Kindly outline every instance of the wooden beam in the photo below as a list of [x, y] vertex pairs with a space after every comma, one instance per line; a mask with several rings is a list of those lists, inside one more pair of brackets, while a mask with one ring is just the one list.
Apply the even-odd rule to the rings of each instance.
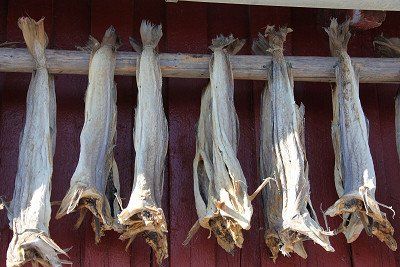
[[262, 5], [271, 6], [283, 6], [296, 7], [317, 8], [340, 9], [351, 9], [372, 10], [395, 11], [400, 11], [400, 0], [165, 0], [168, 2], [188, 1], [197, 2], [221, 3], [230, 4]]
[[[210, 55], [205, 54], [181, 54], [161, 53], [160, 58], [161, 69], [164, 77], [187, 78], [208, 78], [209, 74], [208, 70]], [[337, 61], [334, 57], [311, 57], [289, 56], [286, 58], [293, 68], [292, 72], [295, 80], [299, 81], [330, 82], [335, 80], [335, 76], [334, 67]], [[371, 83], [400, 83], [400, 60], [391, 58], [353, 58], [352, 60], [354, 65], [359, 72], [360, 82]], [[58, 74], [88, 74], [89, 55], [87, 52], [79, 51], [53, 50], [46, 50], [48, 68], [51, 73]], [[235, 79], [254, 80], [266, 80], [268, 67], [271, 61], [271, 57], [254, 55], [236, 55], [231, 57], [232, 67]], [[31, 56], [26, 49], [20, 48], [0, 48], [0, 72], [31, 72], [35, 66]], [[116, 75], [134, 76], [136, 71], [136, 60], [139, 54], [131, 52], [117, 52]]]

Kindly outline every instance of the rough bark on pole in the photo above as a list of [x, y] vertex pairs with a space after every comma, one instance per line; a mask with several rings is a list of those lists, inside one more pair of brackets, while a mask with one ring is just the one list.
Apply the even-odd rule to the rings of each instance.
[[168, 257], [167, 228], [166, 220], [161, 205], [164, 177], [164, 169], [168, 143], [168, 123], [163, 109], [162, 90], [162, 77], [159, 64], [159, 59], [155, 50], [162, 36], [162, 30], [161, 25], [157, 26], [143, 20], [140, 29], [143, 47], [131, 39], [132, 46], [140, 55], [137, 61], [137, 72], [138, 100], [135, 117], [134, 136], [134, 143], [136, 154], [135, 161], [134, 182], [128, 206], [122, 210], [118, 217], [119, 221], [123, 227], [123, 233], [119, 239], [129, 239], [128, 246], [138, 234], [142, 234], [155, 253], [159, 264]]
[[[209, 78], [209, 65], [210, 55], [201, 54], [161, 53], [159, 56], [161, 70], [163, 77], [188, 78]], [[335, 74], [334, 69], [336, 62], [336, 58], [329, 57], [287, 56], [286, 61], [292, 65], [292, 74], [295, 81], [331, 82], [335, 81]], [[397, 59], [383, 58], [352, 58], [352, 62], [359, 70], [359, 78], [360, 82], [371, 83], [400, 83], [400, 63]], [[49, 72], [55, 74], [88, 74], [90, 53], [82, 51], [52, 50], [46, 50], [47, 66]], [[234, 79], [255, 80], [266, 80], [268, 76], [267, 67], [271, 62], [271, 57], [254, 55], [231, 55], [230, 60]], [[30, 73], [34, 67], [34, 62], [26, 49], [18, 48], [0, 48], [0, 72], [26, 72]], [[133, 76], [136, 72], [136, 62], [139, 54], [132, 52], [118, 52], [116, 55], [116, 62], [115, 75]]]
[[115, 52], [120, 42], [112, 25], [105, 33], [101, 44], [91, 36], [86, 49], [92, 52], [89, 65], [89, 82], [85, 98], [85, 122], [80, 137], [81, 149], [77, 167], [71, 179], [70, 187], [57, 213], [56, 218], [60, 218], [65, 215], [78, 210], [80, 214], [76, 227], [81, 224], [88, 210], [93, 214], [92, 225], [95, 235], [95, 242], [98, 243], [106, 230], [114, 229], [119, 230], [116, 217], [119, 212], [119, 179], [117, 166], [114, 157], [113, 150], [115, 142], [117, 110], [116, 101], [116, 85], [114, 81], [115, 57]]
[[324, 214], [332, 216], [342, 215], [343, 221], [339, 228], [345, 235], [348, 243], [356, 240], [363, 229], [370, 235], [375, 235], [380, 241], [385, 242], [388, 247], [393, 250], [397, 250], [397, 244], [393, 236], [394, 230], [384, 213], [380, 210], [379, 206], [385, 206], [375, 201], [376, 177], [368, 140], [369, 136], [368, 121], [364, 114], [359, 97], [359, 89], [358, 78], [347, 51], [347, 45], [351, 35], [349, 31], [349, 20], [340, 25], [333, 19], [329, 28], [325, 29], [329, 36], [331, 54], [339, 59], [336, 69], [336, 87], [332, 93], [333, 109], [332, 136], [335, 155], [335, 185], [340, 198]]
[[286, 39], [286, 35], [293, 30], [284, 27], [276, 31], [273, 26], [268, 26], [265, 33], [268, 40], [262, 35], [253, 43], [253, 51], [258, 54], [271, 54], [273, 59], [269, 71], [268, 81], [262, 95], [261, 112], [260, 174], [261, 180], [268, 179], [272, 180], [263, 192], [264, 215], [266, 228], [265, 235], [265, 241], [271, 252], [273, 260], [277, 259], [279, 252], [286, 256], [293, 252], [306, 259], [307, 255], [303, 245], [303, 241], [310, 239], [328, 251], [334, 251], [324, 230], [319, 223], [311, 202], [310, 193], [310, 186], [308, 178], [308, 163], [306, 157], [304, 137], [304, 105], [298, 106], [294, 101], [293, 80], [291, 73], [291, 67], [283, 57], [283, 44]]
[[68, 262], [59, 259], [58, 254], [67, 254], [50, 238], [49, 229], [49, 223], [51, 215], [51, 205], [50, 201], [51, 189], [51, 180], [53, 169], [53, 158], [55, 149], [56, 131], [56, 103], [54, 83], [54, 77], [47, 72], [45, 51], [48, 41], [45, 31], [43, 19], [37, 22], [30, 18], [19, 18], [18, 25], [22, 32], [29, 51], [35, 62], [35, 69], [32, 75], [27, 95], [25, 125], [20, 138], [20, 143], [17, 174], [15, 184], [13, 199], [8, 210], [8, 217], [10, 221], [10, 226], [13, 230], [13, 236], [7, 252], [6, 266], [21, 266], [30, 261], [36, 264], [59, 266]]
[[200, 226], [210, 230], [215, 236], [219, 245], [228, 252], [232, 252], [237, 247], [242, 247], [243, 240], [242, 229], [250, 230], [250, 222], [253, 211], [250, 198], [247, 193], [247, 184], [239, 162], [236, 156], [239, 132], [239, 124], [233, 100], [234, 88], [230, 57], [238, 52], [244, 44], [244, 40], [238, 40], [232, 36], [226, 37], [220, 36], [212, 40], [210, 48], [213, 52], [210, 62], [210, 82], [203, 93], [201, 105], [201, 112], [197, 129], [196, 154], [193, 165], [194, 183], [194, 190], [197, 214], [199, 218], [190, 231], [184, 244], [187, 244], [200, 227]]
[[[382, 56], [400, 58], [400, 38], [390, 38], [388, 39], [382, 36], [380, 36], [374, 41], [374, 45], [377, 50]], [[396, 134], [396, 138], [397, 148], [399, 160], [400, 162], [400, 90], [398, 90], [395, 100], [395, 118]]]

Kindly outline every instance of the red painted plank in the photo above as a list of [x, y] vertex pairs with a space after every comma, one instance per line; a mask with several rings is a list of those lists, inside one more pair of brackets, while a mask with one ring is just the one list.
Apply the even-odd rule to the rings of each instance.
[[[215, 242], [207, 238], [208, 232], [203, 229], [199, 231], [187, 247], [183, 247], [182, 244], [192, 226], [198, 218], [195, 209], [193, 190], [193, 171], [192, 166], [195, 153], [195, 125], [198, 119], [201, 93], [207, 82], [206, 80], [168, 79], [168, 93], [170, 143], [169, 148], [170, 196], [170, 266], [215, 266]], [[194, 3], [182, 3], [178, 5], [168, 4], [166, 19], [168, 34], [166, 38], [166, 48], [168, 52], [182, 52], [207, 53], [207, 11], [205, 5]], [[195, 31], [193, 25], [197, 25]]]
[[[382, 140], [383, 160], [385, 168], [386, 182], [387, 186], [389, 189], [386, 198], [387, 204], [392, 205], [395, 211], [400, 211], [400, 190], [399, 186], [400, 180], [400, 159], [396, 155], [395, 127], [394, 122], [395, 117], [394, 104], [394, 97], [399, 87], [398, 85], [385, 85], [383, 91], [381, 88], [382, 84], [378, 86], [379, 111], [380, 127], [380, 136]], [[397, 22], [400, 21], [400, 12], [390, 12], [381, 27], [377, 29], [375, 36], [383, 32], [384, 36], [400, 36], [400, 24]], [[394, 220], [390, 220], [395, 230], [395, 239], [400, 243], [400, 223], [397, 216]], [[395, 265], [400, 266], [400, 252], [398, 249], [395, 253]]]
[[[0, 258], [3, 258], [3, 255], [5, 255], [8, 244], [9, 238], [9, 233], [10, 233], [8, 225], [8, 220], [5, 211], [0, 211]], [[5, 42], [7, 38], [7, 21], [8, 5], [8, 1], [4, 0], [0, 2], [0, 43]], [[0, 76], [0, 92], [3, 92], [5, 83], [5, 74], [1, 73]], [[1, 125], [0, 128], [0, 140], [1, 150], [3, 144], [2, 140], [4, 139], [3, 131], [1, 131]], [[7, 187], [5, 187], [0, 189], [0, 196], [4, 195]], [[0, 102], [1, 104], [0, 109], [0, 113], [2, 109], [2, 94], [0, 94]], [[1, 119], [0, 124], [2, 125], [4, 120], [3, 116], [0, 115]], [[0, 170], [2, 170], [2, 161], [0, 158]], [[5, 262], [0, 261], [0, 266], [4, 266]]]
[[[155, 24], [166, 24], [165, 17], [166, 4], [162, 1], [146, 0], [134, 0], [134, 21], [133, 36], [136, 40], [140, 40], [140, 36], [139, 31], [142, 20], [148, 20]], [[167, 34], [167, 30], [166, 27], [163, 27], [163, 37], [160, 41], [159, 46], [159, 50], [160, 48], [161, 52], [164, 47]]]
[[[53, 187], [52, 185], [52, 201], [61, 201], [65, 195], [70, 185], [70, 180], [77, 165], [79, 156], [80, 144], [79, 138], [84, 119], [84, 96], [87, 85], [87, 77], [76, 75], [58, 75], [55, 79], [56, 94], [57, 100], [57, 133], [56, 150], [54, 158]], [[90, 33], [90, 6], [89, 1], [74, 0], [74, 1], [55, 2], [53, 14], [54, 20], [54, 31], [52, 37], [52, 41], [54, 49], [69, 49], [74, 50], [77, 45], [84, 45]], [[69, 252], [70, 260], [77, 266], [82, 265], [81, 260], [81, 256], [84, 252], [85, 246], [84, 239], [80, 238], [84, 235], [86, 224], [82, 225], [79, 229], [75, 230], [73, 226], [76, 222], [77, 218], [77, 214], [71, 214], [58, 220], [52, 219], [50, 226], [53, 238], [63, 248], [73, 247]], [[59, 206], [54, 206], [51, 214], [53, 219]], [[87, 228], [88, 232], [92, 228]]]
[[[46, 18], [45, 23], [45, 30], [51, 41], [53, 27], [52, 22], [53, 18], [52, 15], [53, 5], [52, 1], [48, 0], [29, 1], [17, 0], [15, 1], [9, 1], [8, 5], [7, 28], [7, 33], [8, 41], [20, 41], [22, 46], [23, 41], [23, 37], [20, 29], [18, 28], [17, 23], [18, 18], [22, 16], [29, 16], [37, 20], [43, 17]], [[50, 41], [49, 48], [52, 44]]]

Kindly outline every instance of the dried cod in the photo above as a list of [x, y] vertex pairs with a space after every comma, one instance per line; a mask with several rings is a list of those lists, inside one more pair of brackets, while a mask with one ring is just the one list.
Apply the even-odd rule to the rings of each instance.
[[90, 37], [86, 50], [91, 51], [89, 67], [89, 82], [85, 98], [85, 120], [80, 138], [81, 148], [78, 165], [71, 179], [70, 187], [59, 208], [56, 219], [77, 210], [81, 211], [76, 227], [80, 225], [88, 209], [93, 215], [92, 226], [95, 233], [95, 240], [97, 244], [105, 230], [115, 229], [119, 228], [116, 217], [119, 212], [119, 179], [117, 167], [113, 153], [115, 142], [117, 110], [116, 102], [117, 98], [116, 91], [116, 85], [114, 81], [114, 73], [116, 61], [116, 50], [119, 45], [119, 39], [112, 25], [105, 33], [101, 45], [95, 38]]
[[[393, 57], [400, 58], [400, 38], [390, 38], [388, 39], [382, 36], [380, 36], [374, 41], [374, 45], [378, 51], [382, 56], [389, 57]], [[396, 138], [397, 148], [399, 160], [400, 160], [400, 90], [398, 90], [395, 100], [395, 118], [396, 134]]]
[[253, 51], [257, 54], [272, 54], [272, 61], [268, 75], [268, 81], [262, 95], [261, 112], [260, 174], [261, 180], [271, 176], [272, 181], [266, 188], [263, 193], [264, 214], [266, 227], [265, 241], [271, 252], [273, 260], [277, 259], [279, 251], [286, 256], [293, 252], [306, 259], [307, 255], [303, 245], [303, 241], [311, 239], [328, 251], [334, 251], [329, 241], [327, 234], [320, 225], [310, 199], [310, 186], [308, 178], [308, 163], [306, 157], [304, 134], [304, 105], [299, 106], [295, 103], [293, 79], [291, 72], [291, 67], [283, 57], [283, 44], [288, 33], [293, 31], [289, 28], [284, 27], [276, 31], [273, 26], [268, 26], [265, 32], [266, 39], [261, 33], [253, 45]]
[[130, 199], [128, 205], [118, 216], [119, 222], [124, 226], [124, 231], [120, 238], [121, 240], [129, 239], [128, 246], [138, 234], [142, 234], [146, 241], [152, 248], [156, 254], [158, 264], [168, 257], [167, 226], [165, 217], [161, 205], [164, 177], [164, 163], [166, 156], [168, 144], [168, 126], [163, 107], [162, 92], [162, 78], [158, 56], [155, 50], [162, 36], [162, 27], [154, 25], [147, 21], [142, 21], [140, 31], [143, 47], [131, 39], [131, 44], [140, 55], [137, 61], [137, 72], [136, 76], [138, 89], [138, 99], [135, 118], [134, 145], [136, 153], [135, 162], [134, 181]]
[[252, 198], [248, 196], [246, 180], [236, 155], [237, 151], [239, 131], [239, 124], [233, 100], [234, 92], [234, 84], [232, 71], [230, 63], [230, 55], [235, 54], [242, 48], [245, 40], [239, 40], [231, 36], [227, 37], [221, 36], [214, 39], [210, 48], [213, 52], [210, 63], [210, 82], [203, 94], [201, 101], [201, 110], [197, 128], [196, 154], [193, 165], [194, 170], [194, 189], [196, 208], [199, 219], [192, 228], [184, 244], [187, 244], [201, 226], [213, 232], [219, 245], [228, 252], [232, 252], [237, 247], [242, 247], [243, 240], [242, 229], [250, 230], [250, 222], [253, 211], [251, 203]]
[[391, 57], [395, 58], [400, 57], [400, 38], [386, 38], [382, 36], [380, 36], [375, 39], [374, 44], [375, 47], [382, 56], [387, 57]]
[[37, 22], [30, 18], [23, 17], [18, 20], [18, 26], [22, 31], [28, 50], [34, 59], [35, 65], [27, 94], [25, 125], [21, 134], [18, 163], [18, 169], [16, 177], [13, 198], [9, 207], [7, 207], [10, 224], [14, 234], [8, 248], [6, 266], [21, 266], [30, 261], [35, 265], [40, 264], [45, 265], [60, 266], [69, 262], [59, 259], [58, 254], [67, 254], [50, 238], [49, 229], [49, 223], [51, 215], [51, 205], [50, 201], [51, 189], [51, 180], [53, 168], [53, 157], [55, 149], [56, 131], [56, 103], [54, 81], [54, 77], [48, 73], [46, 64], [45, 49], [48, 43], [48, 39], [44, 29], [44, 23], [43, 18]]
[[397, 250], [397, 244], [393, 237], [394, 230], [387, 218], [385, 213], [381, 212], [379, 206], [385, 206], [375, 201], [376, 178], [368, 141], [369, 136], [368, 121], [364, 114], [359, 97], [359, 84], [358, 77], [352, 65], [351, 60], [347, 52], [347, 45], [350, 38], [349, 25], [348, 21], [340, 25], [333, 19], [329, 28], [325, 29], [329, 36], [331, 53], [339, 59], [336, 68], [336, 87], [332, 93], [333, 109], [332, 136], [335, 155], [335, 185], [340, 199], [324, 213], [331, 216], [341, 215], [344, 221], [339, 228], [345, 235], [348, 243], [357, 239], [362, 230], [365, 229], [368, 235], [374, 235], [380, 240], [386, 243], [391, 250]]

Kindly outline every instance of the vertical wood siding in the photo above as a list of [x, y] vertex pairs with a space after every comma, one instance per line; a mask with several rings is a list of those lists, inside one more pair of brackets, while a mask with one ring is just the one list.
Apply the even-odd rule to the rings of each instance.
[[[56, 49], [74, 49], [85, 44], [90, 34], [99, 39], [110, 24], [115, 26], [124, 43], [120, 50], [132, 51], [127, 38], [132, 36], [140, 40], [139, 27], [142, 19], [148, 19], [155, 23], [162, 23], [164, 35], [160, 43], [159, 51], [167, 52], [209, 53], [208, 47], [212, 38], [221, 33], [247, 39], [247, 43], [239, 54], [249, 54], [252, 40], [267, 24], [288, 25], [294, 29], [286, 44], [286, 55], [329, 55], [328, 40], [322, 28], [328, 23], [325, 10], [309, 9], [190, 3], [168, 4], [161, 0], [72, 0], [66, 1], [38, 0], [0, 0], [0, 41], [22, 41], [22, 35], [16, 24], [18, 17], [26, 14], [37, 19], [44, 16], [46, 29], [50, 42], [49, 47]], [[197, 218], [193, 193], [192, 163], [195, 152], [195, 127], [199, 114], [201, 93], [208, 81], [203, 79], [170, 79], [163, 78], [164, 107], [168, 118], [170, 135], [164, 188], [163, 207], [168, 221], [170, 256], [163, 266], [400, 266], [400, 252], [393, 253], [375, 238], [367, 237], [364, 232], [357, 241], [349, 246], [342, 235], [331, 239], [336, 252], [328, 253], [311, 242], [305, 242], [309, 257], [306, 261], [294, 255], [290, 258], [279, 257], [276, 265], [270, 260], [263, 240], [264, 226], [260, 197], [254, 203], [254, 213], [251, 230], [245, 233], [244, 248], [231, 255], [224, 252], [206, 230], [201, 229], [186, 248], [181, 245]], [[306, 146], [309, 163], [312, 198], [322, 222], [319, 206], [326, 210], [337, 198], [333, 177], [334, 158], [330, 126], [332, 117], [331, 84], [296, 82], [295, 87], [296, 102], [304, 102], [306, 110]], [[370, 143], [377, 174], [377, 200], [393, 206], [395, 210], [400, 211], [400, 167], [395, 144], [394, 111], [394, 98], [398, 85], [362, 85], [360, 95], [365, 112], [370, 121]], [[94, 235], [88, 219], [77, 231], [72, 228], [78, 216], [74, 214], [57, 221], [52, 219], [50, 226], [51, 237], [63, 248], [72, 247], [69, 253], [75, 266], [155, 266], [155, 257], [144, 241], [139, 236], [127, 251], [116, 233], [109, 231], [98, 246], [94, 244]], [[56, 75], [57, 108], [57, 137], [52, 190], [52, 201], [60, 201], [67, 190], [79, 156], [79, 137], [84, 118], [84, 97], [88, 77], [76, 75]], [[9, 200], [12, 196], [17, 166], [19, 135], [24, 123], [25, 101], [30, 74], [0, 74], [0, 194]], [[235, 81], [235, 103], [240, 122], [240, 139], [238, 155], [251, 193], [259, 184], [257, 172], [259, 144], [260, 98], [263, 83], [258, 81]], [[137, 90], [135, 77], [116, 77], [118, 96], [117, 144], [115, 154], [120, 173], [121, 195], [125, 206], [128, 202], [132, 184], [135, 151], [133, 147], [132, 132]], [[389, 12], [382, 27], [365, 32], [354, 32], [349, 47], [349, 55], [374, 57], [372, 39], [383, 32], [387, 36], [400, 36], [400, 12]], [[0, 212], [0, 266], [4, 266], [7, 247], [12, 235], [5, 212]], [[400, 221], [389, 218], [395, 228], [395, 238], [399, 241]], [[340, 219], [328, 219], [331, 227], [338, 226]], [[53, 218], [57, 208], [53, 205]]]

